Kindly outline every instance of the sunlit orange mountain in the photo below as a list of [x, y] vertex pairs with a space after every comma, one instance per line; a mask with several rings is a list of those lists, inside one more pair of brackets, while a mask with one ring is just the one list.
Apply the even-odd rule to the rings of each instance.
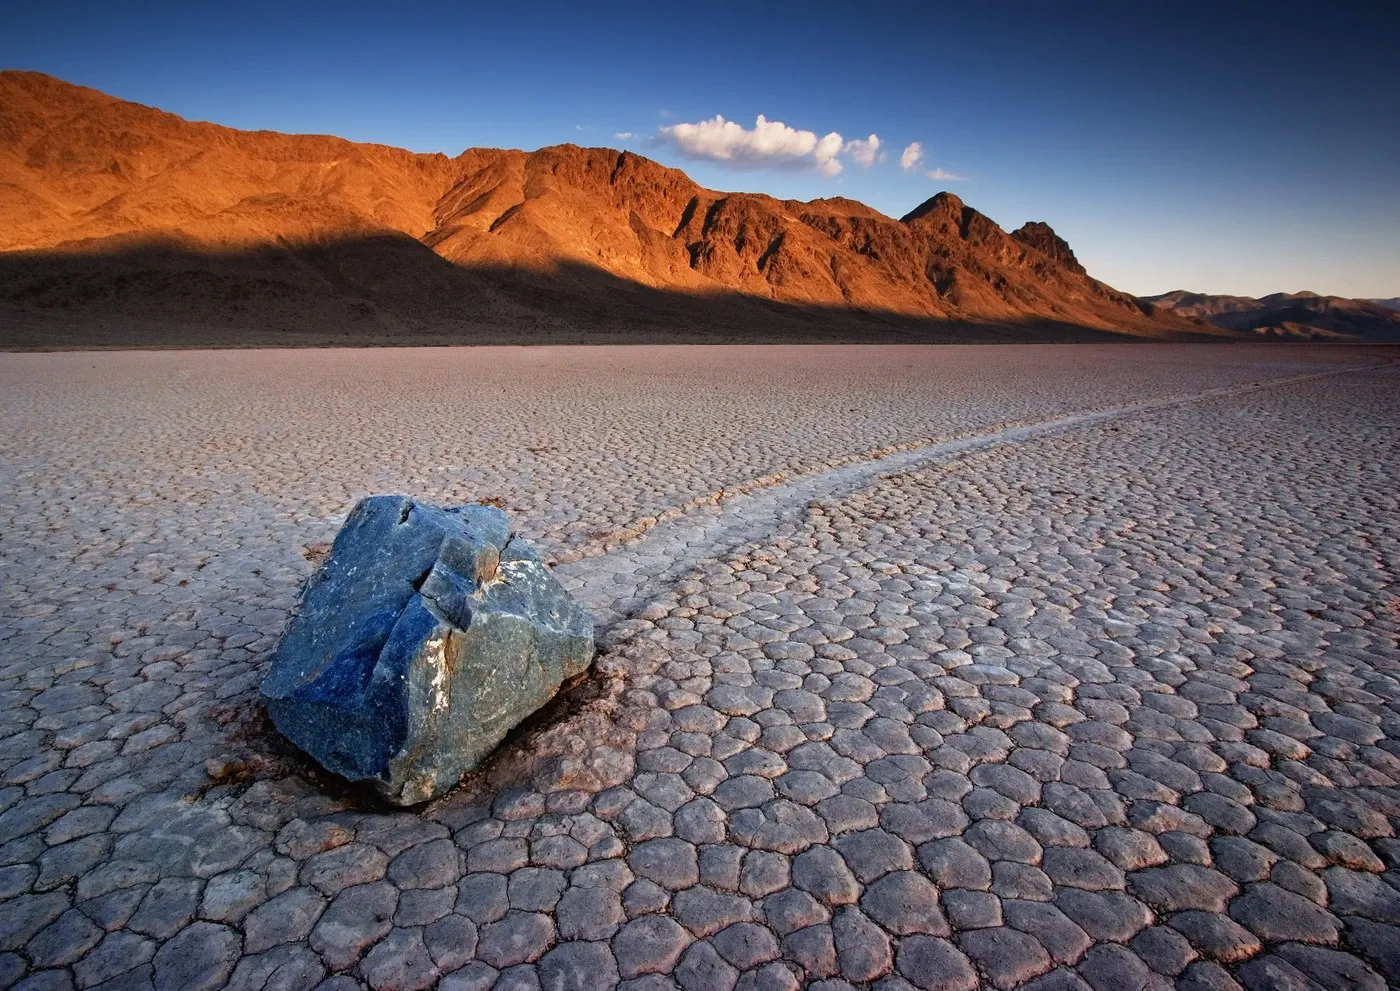
[[394, 343], [560, 340], [1078, 339], [1116, 335], [1159, 338], [1234, 336], [1231, 331], [1145, 303], [1091, 278], [1048, 224], [1031, 223], [1009, 234], [951, 193], [939, 193], [897, 221], [855, 201], [836, 198], [806, 203], [704, 189], [683, 173], [628, 152], [562, 145], [534, 152], [472, 148], [453, 158], [327, 137], [244, 131], [192, 121], [33, 72], [0, 71], [0, 331], [12, 346], [143, 344]]

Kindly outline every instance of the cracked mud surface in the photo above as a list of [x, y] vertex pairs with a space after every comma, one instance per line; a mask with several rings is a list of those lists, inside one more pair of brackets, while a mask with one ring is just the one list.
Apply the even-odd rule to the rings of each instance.
[[[49, 987], [698, 988], [1381, 988], [1400, 981], [1400, 616], [1400, 371], [1380, 349], [1084, 347], [1048, 348], [628, 349], [0, 356], [0, 848], [0, 986]], [[369, 491], [403, 491], [429, 500], [499, 499], [606, 623], [597, 677], [542, 713], [458, 791], [428, 808], [389, 812], [310, 774], [259, 725], [254, 690], [301, 581], [354, 498]]]

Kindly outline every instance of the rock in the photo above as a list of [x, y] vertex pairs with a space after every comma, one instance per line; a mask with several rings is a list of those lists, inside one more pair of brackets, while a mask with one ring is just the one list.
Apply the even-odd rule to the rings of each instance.
[[272, 721], [285, 736], [329, 770], [352, 781], [364, 781], [388, 801], [405, 806], [441, 795], [485, 758], [509, 730], [552, 698], [563, 681], [586, 671], [594, 652], [592, 623], [524, 541], [510, 533], [508, 519], [499, 509], [476, 505], [440, 508], [395, 495], [362, 499], [346, 521], [321, 568], [308, 583], [261, 686]]

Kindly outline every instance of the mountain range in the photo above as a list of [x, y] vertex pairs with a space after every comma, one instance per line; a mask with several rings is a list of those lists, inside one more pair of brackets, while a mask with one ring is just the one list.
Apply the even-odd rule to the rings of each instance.
[[1033, 222], [1009, 233], [949, 192], [938, 193], [898, 220], [848, 198], [795, 201], [705, 189], [681, 172], [629, 152], [564, 145], [529, 151], [472, 148], [453, 158], [322, 136], [239, 130], [192, 121], [37, 73], [4, 70], [0, 78], [0, 342], [17, 347], [661, 341], [1232, 339], [1256, 329], [1222, 324], [1226, 311], [1198, 312], [1179, 299], [1140, 300], [1093, 279], [1049, 224]]
[[1320, 295], [1312, 292], [1276, 293], [1259, 298], [1223, 295], [1210, 295], [1178, 290], [1161, 295], [1144, 297], [1143, 301], [1181, 316], [1205, 320], [1224, 330], [1255, 334], [1259, 336], [1290, 339], [1305, 338], [1327, 340], [1400, 340], [1400, 313], [1396, 300], [1369, 300]]

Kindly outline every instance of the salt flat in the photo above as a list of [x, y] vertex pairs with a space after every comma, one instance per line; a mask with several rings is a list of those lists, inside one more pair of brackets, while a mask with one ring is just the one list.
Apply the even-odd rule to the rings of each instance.
[[[1383, 349], [1246, 346], [1044, 346], [1040, 347], [586, 348], [8, 354], [0, 365], [0, 986], [309, 988], [315, 986], [487, 988], [974, 987], [1382, 987], [1400, 980], [1400, 789], [1400, 588], [1400, 368]], [[488, 769], [433, 807], [391, 813], [310, 776], [259, 720], [255, 688], [302, 579], [356, 497], [390, 490], [438, 501], [498, 499], [603, 622], [598, 675], [509, 742]]]

